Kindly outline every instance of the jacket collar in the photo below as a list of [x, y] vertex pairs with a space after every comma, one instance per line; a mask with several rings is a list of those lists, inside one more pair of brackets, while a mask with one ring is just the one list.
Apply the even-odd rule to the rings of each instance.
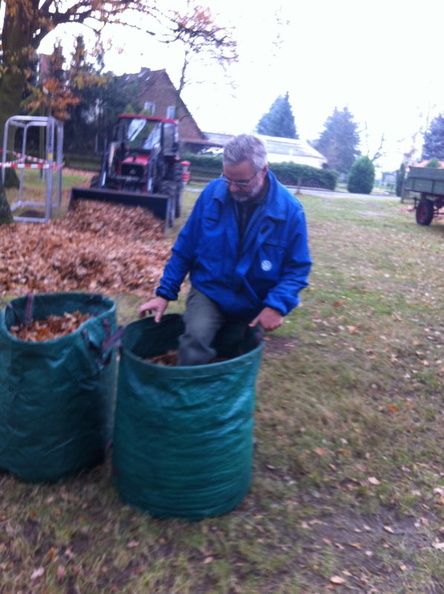
[[[269, 182], [269, 186], [268, 195], [265, 203], [267, 212], [267, 217], [281, 221], [285, 221], [285, 207], [276, 199], [279, 191], [279, 183], [275, 175], [269, 170], [268, 170], [267, 174]], [[213, 198], [222, 202], [232, 199], [229, 194], [228, 189], [224, 181], [220, 180], [216, 185], [215, 190], [213, 194]]]

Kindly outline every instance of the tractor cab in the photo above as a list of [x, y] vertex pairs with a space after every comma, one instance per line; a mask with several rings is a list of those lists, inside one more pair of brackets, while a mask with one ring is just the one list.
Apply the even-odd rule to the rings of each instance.
[[145, 206], [152, 209], [155, 214], [166, 221], [166, 226], [172, 226], [173, 219], [180, 216], [183, 186], [182, 175], [182, 167], [179, 156], [179, 137], [178, 122], [174, 120], [134, 114], [120, 114], [118, 118], [114, 136], [103, 155], [100, 173], [92, 178], [90, 189], [80, 188], [73, 188], [70, 200], [83, 199], [90, 199]]
[[178, 156], [179, 140], [178, 125], [175, 120], [171, 120], [156, 118], [149, 116], [140, 116], [128, 114], [119, 115], [117, 132], [116, 136], [118, 141], [124, 144], [126, 149], [130, 151], [139, 151], [144, 152], [161, 151], [166, 156]]

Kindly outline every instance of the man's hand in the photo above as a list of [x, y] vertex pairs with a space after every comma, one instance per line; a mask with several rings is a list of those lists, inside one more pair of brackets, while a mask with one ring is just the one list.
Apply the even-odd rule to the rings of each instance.
[[163, 314], [167, 308], [169, 304], [168, 300], [160, 296], [156, 296], [147, 302], [143, 304], [139, 307], [139, 317], [142, 319], [147, 311], [151, 314], [153, 310], [155, 313], [155, 322], [158, 323], [161, 321]]
[[261, 326], [265, 332], [269, 332], [274, 330], [279, 327], [283, 325], [284, 316], [278, 311], [274, 309], [269, 307], [265, 307], [253, 321], [249, 325], [250, 327]]

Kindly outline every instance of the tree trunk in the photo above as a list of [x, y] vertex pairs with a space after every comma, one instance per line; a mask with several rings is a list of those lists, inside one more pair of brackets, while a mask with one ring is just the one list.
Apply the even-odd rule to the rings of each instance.
[[[0, 77], [0, 149], [3, 149], [3, 142], [6, 121], [12, 116], [19, 114], [20, 107], [23, 97], [29, 64], [34, 53], [33, 44], [33, 28], [36, 24], [29, 18], [30, 10], [35, 10], [35, 0], [28, 2], [17, 2], [13, 0], [6, 0], [6, 6], [1, 39], [1, 43], [3, 51], [2, 60], [2, 71]], [[5, 191], [2, 183], [0, 181], [0, 225], [12, 222], [13, 218], [9, 204], [6, 198]], [[14, 185], [15, 171], [7, 170], [8, 185]], [[8, 139], [7, 150], [13, 150], [12, 140]]]
[[9, 224], [13, 222], [13, 216], [8, 202], [6, 197], [6, 193], [3, 186], [0, 177], [0, 226], [4, 224]]
[[3, 136], [7, 120], [11, 117], [19, 114], [19, 109], [23, 93], [24, 85], [25, 80], [23, 76], [15, 73], [4, 73], [0, 79], [0, 103], [1, 107], [0, 114], [0, 138], [1, 144], [0, 148], [3, 148]]
[[1, 143], [0, 148], [3, 148], [3, 136], [5, 124], [8, 118], [19, 113], [25, 87], [29, 65], [33, 58], [35, 48], [33, 42], [33, 30], [36, 26], [35, 22], [29, 16], [29, 12], [35, 9], [35, 0], [28, 2], [6, 0], [6, 6], [1, 39], [1, 43], [3, 51], [2, 60], [2, 71], [0, 77], [0, 137]]

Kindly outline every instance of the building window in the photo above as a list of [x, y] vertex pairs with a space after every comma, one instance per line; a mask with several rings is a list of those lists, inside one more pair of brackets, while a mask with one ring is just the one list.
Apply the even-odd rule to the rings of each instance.
[[167, 107], [167, 116], [166, 114], [167, 119], [175, 119], [176, 115], [176, 107], [175, 105], [171, 105]]
[[144, 111], [146, 111], [150, 114], [148, 115], [154, 115], [155, 111], [155, 103], [150, 101], [148, 101], [144, 103]]

